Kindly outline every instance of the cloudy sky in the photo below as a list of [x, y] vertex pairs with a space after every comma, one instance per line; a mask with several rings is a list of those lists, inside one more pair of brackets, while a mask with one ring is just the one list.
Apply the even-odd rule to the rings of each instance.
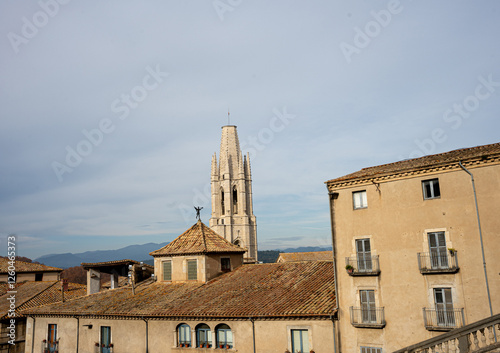
[[211, 155], [219, 149], [221, 126], [227, 124], [228, 109], [244, 149], [251, 153], [254, 199], [260, 250], [308, 245], [328, 245], [330, 236], [328, 202], [325, 181], [369, 166], [461, 148], [499, 142], [500, 133], [500, 3], [496, 1], [316, 1], [210, 0], [106, 1], [56, 0], [22, 1], [8, 0], [0, 2], [0, 243], [5, 254], [7, 234], [17, 234], [17, 254], [35, 258], [44, 254], [118, 248], [131, 244], [170, 241], [195, 222], [194, 204], [203, 206], [202, 219], [207, 224], [210, 217], [209, 187]]

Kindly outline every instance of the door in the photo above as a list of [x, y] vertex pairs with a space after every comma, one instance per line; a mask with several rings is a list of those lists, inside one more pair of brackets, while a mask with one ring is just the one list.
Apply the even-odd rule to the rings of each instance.
[[358, 267], [358, 272], [368, 272], [372, 271], [372, 265], [371, 252], [370, 239], [357, 239], [356, 242], [357, 259]]
[[430, 255], [431, 267], [436, 269], [441, 268], [448, 268], [447, 248], [446, 247], [445, 232], [435, 232], [433, 233], [428, 233]]
[[455, 327], [455, 320], [453, 307], [452, 298], [451, 288], [434, 288], [434, 294], [436, 313], [437, 322], [438, 326]]
[[111, 341], [111, 328], [107, 326], [101, 326], [101, 353], [110, 353], [111, 351], [110, 347]]
[[48, 341], [47, 339], [48, 345], [48, 349], [50, 353], [54, 353], [54, 352], [58, 351], [57, 342], [57, 325], [55, 324], [49, 324], [48, 327]]
[[362, 322], [367, 323], [376, 323], [376, 312], [375, 299], [374, 290], [360, 290], [361, 315]]

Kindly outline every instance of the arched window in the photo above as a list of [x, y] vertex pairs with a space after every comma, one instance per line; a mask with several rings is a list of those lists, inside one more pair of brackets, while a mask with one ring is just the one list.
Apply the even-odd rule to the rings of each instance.
[[180, 347], [191, 347], [191, 330], [189, 325], [185, 324], [180, 324], [177, 329], [178, 335], [178, 342]]
[[233, 348], [233, 337], [232, 332], [229, 326], [225, 324], [221, 324], [216, 327], [216, 334], [217, 346], [220, 348]]
[[236, 186], [233, 186], [233, 190], [232, 194], [233, 198], [233, 214], [237, 214], [238, 212], [238, 204], [237, 191]]
[[224, 195], [224, 191], [221, 187], [221, 214], [223, 215], [225, 214], [225, 210]]
[[211, 348], [212, 346], [212, 336], [210, 327], [206, 324], [199, 324], [196, 328], [197, 347]]
[[240, 240], [238, 239], [234, 241], [234, 245], [239, 246], [241, 246]]

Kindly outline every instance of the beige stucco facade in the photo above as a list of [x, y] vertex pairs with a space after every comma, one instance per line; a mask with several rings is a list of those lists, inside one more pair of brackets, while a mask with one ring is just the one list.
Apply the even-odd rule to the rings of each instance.
[[229, 259], [230, 267], [229, 271], [233, 270], [243, 264], [243, 259], [241, 254], [228, 253], [228, 254], [195, 255], [156, 257], [154, 261], [155, 273], [159, 281], [164, 281], [164, 268], [163, 264], [166, 260], [171, 262], [172, 276], [170, 282], [183, 282], [188, 281], [188, 267], [187, 262], [194, 259], [197, 263], [197, 277], [196, 281], [204, 283], [211, 279], [216, 277], [227, 271], [223, 271], [221, 267], [222, 259]]
[[[16, 273], [16, 282], [19, 283], [26, 281], [56, 281], [60, 280], [60, 275], [61, 271], [55, 272], [24, 272]], [[8, 282], [8, 274], [0, 274], [0, 282]]]
[[[317, 353], [332, 353], [333, 341], [333, 328], [331, 320], [256, 320], [252, 323], [251, 319], [213, 320], [184, 320], [180, 319], [175, 321], [163, 320], [149, 320], [131, 319], [127, 320], [96, 318], [86, 318], [36, 317], [34, 324], [32, 318], [28, 319], [28, 331], [26, 339], [26, 353], [40, 352], [42, 341], [48, 337], [48, 324], [57, 324], [58, 337], [63, 337], [59, 342], [59, 352], [96, 353], [95, 343], [100, 342], [100, 326], [107, 326], [111, 328], [111, 340], [114, 346], [113, 353], [146, 353], [146, 325], [148, 353], [189, 352], [221, 352], [221, 348], [216, 348], [214, 343], [212, 348], [178, 348], [178, 338], [177, 327], [181, 324], [188, 324], [192, 330], [192, 342], [196, 341], [194, 328], [200, 324], [207, 324], [212, 332], [212, 339], [216, 335], [215, 330], [218, 325], [225, 324], [229, 326], [233, 334], [234, 349], [223, 349], [227, 352], [254, 353], [253, 336], [255, 332], [255, 352], [266, 353], [284, 352], [288, 348], [291, 352], [291, 330], [296, 329], [308, 330], [309, 347]], [[36, 327], [34, 341], [32, 336], [32, 326]], [[80, 343], [76, 350], [77, 341]], [[34, 342], [34, 350], [31, 348]]]
[[[339, 304], [339, 332], [341, 339], [341, 352], [360, 352], [362, 347], [382, 348], [382, 352], [389, 352], [438, 335], [450, 328], [442, 327], [443, 317], [426, 329], [424, 322], [423, 308], [431, 309], [430, 314], [435, 314], [436, 304], [443, 299], [435, 297], [446, 291], [448, 307], [457, 311], [446, 326], [460, 327], [486, 317], [490, 315], [474, 195], [470, 176], [456, 163], [447, 165], [431, 166], [407, 172], [377, 175], [327, 182], [331, 200], [337, 267], [337, 297]], [[485, 158], [463, 164], [474, 175], [492, 308], [494, 314], [500, 313], [500, 260], [498, 254], [500, 239], [500, 164], [498, 160]], [[377, 310], [382, 309], [385, 323], [377, 317], [376, 323], [364, 325], [353, 325], [350, 307], [361, 308], [361, 291], [373, 291]], [[356, 262], [360, 257], [359, 250], [369, 243], [373, 268], [378, 255], [379, 271], [363, 274]], [[446, 254], [440, 257], [446, 262], [442, 267], [433, 262], [426, 272], [423, 264], [430, 255], [435, 262], [435, 249], [430, 251], [432, 234], [439, 234], [441, 245]], [[426, 199], [423, 190], [423, 183], [438, 179], [440, 196]], [[355, 192], [366, 192], [365, 206], [354, 208]], [[354, 268], [354, 274], [350, 275], [345, 268], [347, 261], [349, 257]], [[465, 322], [461, 322], [461, 309]]]

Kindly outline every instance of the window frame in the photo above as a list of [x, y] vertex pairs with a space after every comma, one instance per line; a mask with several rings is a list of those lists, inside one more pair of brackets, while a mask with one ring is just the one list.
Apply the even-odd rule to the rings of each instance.
[[[212, 332], [210, 326], [204, 323], [201, 323], [196, 326], [195, 330], [196, 334], [196, 348], [202, 348], [201, 345], [207, 345], [209, 346], [204, 348], [212, 348], [213, 342]], [[206, 335], [206, 340], [202, 341], [201, 340], [200, 335], [201, 337], [201, 333], [207, 334]]]
[[[371, 247], [372, 249], [371, 242], [371, 238], [361, 238], [359, 239], [355, 239], [356, 254], [356, 258], [359, 272], [369, 272], [373, 271], [372, 254]], [[368, 244], [368, 250], [366, 249]], [[362, 249], [360, 249], [360, 244], [361, 246]]]
[[47, 346], [48, 352], [52, 353], [58, 351], [58, 329], [57, 324], [49, 323], [47, 327]]
[[[215, 330], [216, 342], [216, 347], [214, 348], [225, 348], [232, 349], [234, 346], [234, 339], [233, 332], [230, 326], [226, 324], [220, 324], [216, 326]], [[224, 332], [224, 336], [225, 338], [223, 343], [221, 343], [220, 334], [220, 332]], [[229, 331], [231, 335], [231, 340], [228, 344], [227, 334]], [[224, 347], [219, 347], [222, 345]]]
[[[305, 328], [293, 328], [290, 330], [291, 340], [291, 344], [292, 352], [297, 352], [306, 353], [308, 352], [310, 348], [309, 329]], [[300, 347], [295, 347], [294, 335], [294, 331], [301, 335], [298, 337], [300, 341]], [[306, 334], [306, 338], [304, 341], [304, 332]], [[299, 350], [296, 349], [299, 348]]]
[[[107, 326], [103, 325], [104, 326], [100, 326], [99, 333], [100, 337], [99, 338], [99, 352], [102, 353], [111, 353], [110, 346], [112, 342], [112, 335], [111, 326]], [[108, 347], [103, 347], [104, 342], [103, 341], [103, 331], [106, 330], [108, 331], [108, 336], [109, 340]]]
[[[229, 257], [221, 257], [220, 260], [221, 272], [231, 272], [231, 258]], [[227, 260], [227, 263], [224, 267], [223, 263], [223, 260]]]
[[[421, 182], [423, 195], [423, 199], [426, 200], [438, 199], [441, 198], [441, 193], [440, 189], [439, 178], [433, 178], [431, 179], [422, 180]], [[430, 195], [428, 194], [426, 186], [429, 186], [429, 191]], [[438, 195], [435, 195], [436, 191], [437, 189]]]
[[[352, 194], [353, 209], [355, 210], [368, 208], [367, 195], [367, 194], [366, 190], [359, 190], [357, 191], [353, 191]], [[357, 195], [361, 195], [360, 196], [359, 200], [358, 200]], [[359, 206], [357, 206], [358, 202], [357, 201], [359, 201]]]
[[[187, 324], [186, 323], [182, 323], [177, 326], [177, 332], [178, 346], [185, 345], [187, 346], [185, 347], [191, 347], [192, 343], [191, 331], [191, 327]], [[187, 327], [187, 340], [183, 340], [181, 339], [185, 330]]]

